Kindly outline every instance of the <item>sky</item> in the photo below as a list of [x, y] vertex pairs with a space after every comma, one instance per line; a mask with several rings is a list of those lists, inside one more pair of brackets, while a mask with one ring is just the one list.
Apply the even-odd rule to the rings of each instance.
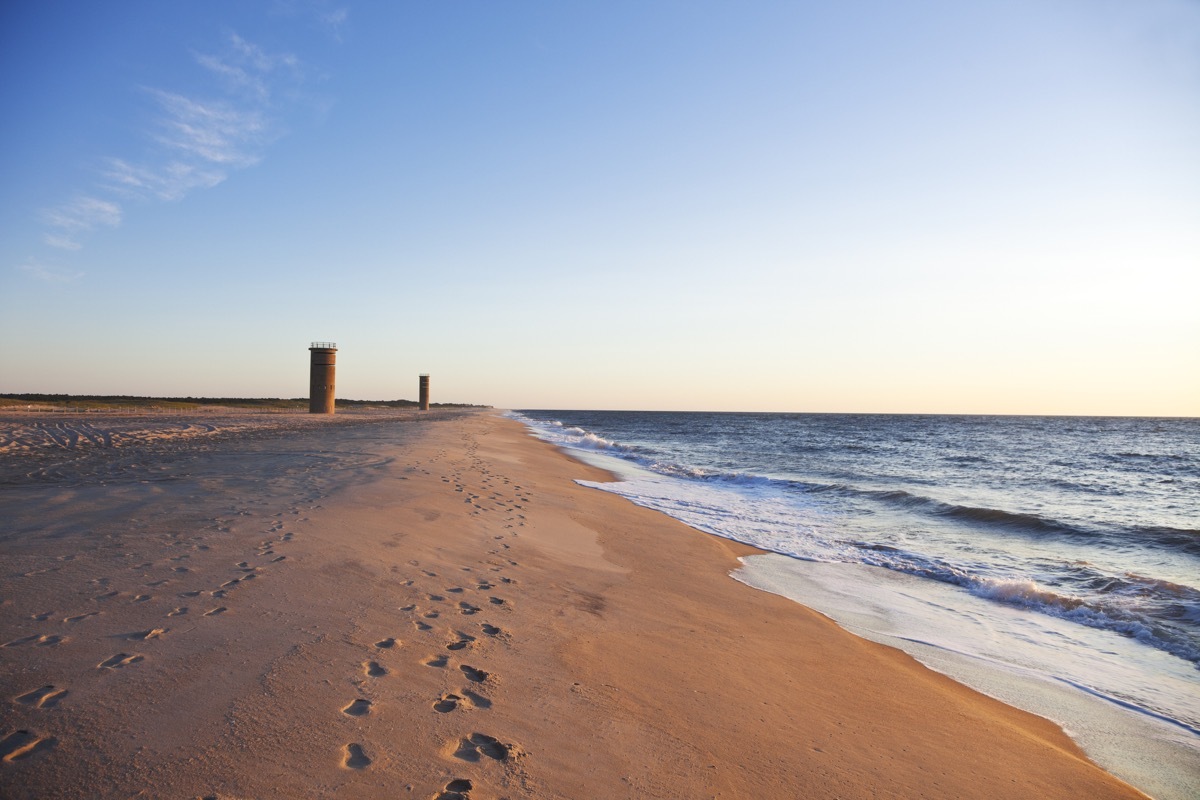
[[416, 399], [418, 373], [431, 373], [433, 400], [523, 408], [1200, 416], [1200, 2], [1192, 0], [867, 0], [728, 3], [699, 0], [325, 2], [321, 0], [44, 2], [0, 5], [0, 391], [168, 396], [306, 397], [310, 341], [337, 342], [339, 398]]

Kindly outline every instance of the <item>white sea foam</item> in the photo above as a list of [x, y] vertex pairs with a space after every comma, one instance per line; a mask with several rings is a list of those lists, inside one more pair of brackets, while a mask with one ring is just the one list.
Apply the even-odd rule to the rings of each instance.
[[[535, 429], [541, 438], [563, 447], [604, 451], [609, 450], [620, 452], [631, 452], [631, 449], [578, 427], [568, 427], [557, 421], [550, 421], [539, 426]], [[515, 412], [507, 412], [508, 416], [532, 426], [532, 421]]]
[[1081, 627], [1066, 620], [975, 597], [947, 585], [865, 565], [807, 562], [776, 555], [746, 557], [734, 577], [749, 585], [793, 599], [823, 613], [855, 634], [902, 649], [932, 668], [1007, 703], [1046, 717], [1060, 724], [1098, 764], [1160, 800], [1192, 800], [1200, 783], [1200, 699], [1191, 667], [1184, 662], [1109, 631]]
[[[908, 491], [863, 489], [837, 483], [811, 484], [725, 469], [702, 468], [665, 459], [655, 449], [630, 446], [577, 428], [518, 417], [538, 435], [623, 478], [616, 483], [579, 482], [675, 517], [695, 528], [781, 554], [750, 558], [735, 577], [757, 587], [788, 596], [823, 612], [856, 633], [901, 647], [929, 665], [1001, 699], [1059, 721], [1099, 763], [1162, 800], [1191, 797], [1200, 781], [1200, 694], [1195, 666], [1182, 659], [1200, 659], [1189, 640], [1179, 640], [1145, 614], [1147, 597], [1167, 598], [1185, 620], [1198, 609], [1197, 590], [1185, 584], [1141, 576], [1102, 561], [1104, 553], [1072, 544], [1088, 541], [1088, 533], [1044, 516], [982, 507], [973, 498], [937, 500]], [[896, 519], [882, 515], [879, 529], [849, 532], [824, 498], [832, 496], [925, 514], [918, 534], [894, 530]], [[1042, 581], [1031, 570], [1048, 560], [1064, 563], [1079, 586], [1094, 582], [1099, 588], [1084, 596]], [[1034, 537], [1014, 545], [1006, 537], [1014, 525]], [[988, 544], [998, 541], [1014, 555], [1009, 558]], [[1037, 537], [1045, 531], [1051, 537], [1045, 545]], [[929, 532], [940, 536], [932, 550]]]
[[1104, 606], [1042, 585], [1027, 576], [991, 576], [938, 558], [911, 552], [899, 547], [847, 541], [828, 522], [821, 509], [798, 494], [781, 491], [778, 480], [760, 479], [704, 481], [678, 479], [687, 476], [636, 470], [622, 464], [627, 479], [617, 483], [579, 482], [586, 486], [618, 494], [639, 505], [668, 514], [700, 530], [788, 556], [814, 561], [857, 563], [876, 566], [963, 587], [978, 597], [1068, 619], [1075, 623], [1120, 633], [1195, 663], [1200, 657], [1193, 643], [1170, 638], [1170, 633], [1154, 626], [1127, 597], [1107, 596]]

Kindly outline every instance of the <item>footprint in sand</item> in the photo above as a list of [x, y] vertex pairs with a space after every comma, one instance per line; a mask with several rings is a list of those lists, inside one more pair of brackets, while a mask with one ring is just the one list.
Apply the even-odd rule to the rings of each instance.
[[489, 602], [494, 605], [505, 605], [507, 601], [505, 599], [493, 596], [494, 597], [489, 597]]
[[476, 683], [483, 683], [489, 676], [489, 672], [466, 665], [460, 665], [460, 670], [469, 681]]
[[433, 800], [470, 800], [469, 793], [473, 787], [472, 781], [468, 779], [455, 779], [446, 784], [445, 789], [436, 796]]
[[54, 612], [50, 611], [31, 615], [30, 619], [37, 621], [45, 621], [53, 616]]
[[199, 596], [202, 592], [198, 590], [183, 592], [178, 595], [180, 597], [190, 598]]
[[489, 636], [498, 636], [503, 633], [502, 629], [496, 626], [485, 623], [481, 625], [482, 632]]
[[359, 717], [365, 716], [370, 713], [372, 704], [369, 700], [360, 698], [355, 700], [341, 711], [348, 716]]
[[20, 646], [34, 642], [41, 638], [37, 635], [30, 635], [9, 641], [1, 645], [0, 646], [6, 648]]
[[460, 633], [457, 641], [452, 642], [446, 646], [448, 650], [455, 651], [463, 650], [468, 647], [475, 641], [475, 637]]
[[444, 694], [432, 704], [433, 709], [441, 713], [448, 713], [457, 709], [469, 710], [474, 708], [489, 709], [493, 703], [487, 698], [469, 690], [461, 690], [461, 693], [448, 693]]
[[112, 591], [95, 596], [93, 599], [98, 600], [105, 600], [110, 599], [117, 596], [120, 593], [116, 591]]
[[346, 745], [342, 763], [345, 768], [360, 770], [366, 768], [372, 761], [366, 754], [362, 746], [355, 743]]
[[388, 670], [377, 662], [375, 661], [363, 662], [364, 673], [370, 677], [381, 677], [388, 674]]
[[16, 639], [0, 645], [0, 647], [12, 647], [30, 644], [37, 646], [56, 646], [65, 642], [68, 638], [58, 635], [31, 635]]
[[168, 617], [172, 616], [176, 616], [183, 615], [188, 613], [188, 607], [177, 607], [167, 614]]
[[511, 746], [502, 743], [494, 737], [479, 732], [475, 732], [459, 741], [457, 749], [453, 753], [454, 757], [465, 761], [476, 762], [483, 756], [500, 761], [508, 760], [511, 753]]
[[465, 696], [471, 707], [479, 709], [489, 709], [493, 705], [491, 700], [473, 691], [464, 689], [460, 692]]
[[383, 649], [393, 649], [398, 643], [396, 639], [390, 637], [375, 643], [375, 647]]
[[118, 653], [97, 665], [97, 668], [110, 669], [119, 669], [139, 662], [145, 659], [143, 655], [132, 655], [124, 653]]
[[228, 611], [227, 607], [222, 606], [213, 609], [207, 612], [205, 612], [203, 616], [214, 616], [222, 614]]
[[436, 668], [445, 668], [448, 663], [448, 656], [442, 655], [430, 657], [423, 662], [426, 666]]
[[131, 601], [131, 603], [138, 603], [147, 601], [151, 599], [151, 595], [143, 595], [136, 595]]
[[118, 634], [113, 638], [120, 638], [130, 640], [144, 641], [159, 638], [165, 634], [170, 629], [162, 628], [154, 628], [141, 631], [133, 632], [126, 634]]
[[458, 604], [460, 608], [460, 613], [463, 615], [473, 615], [480, 611], [480, 607], [471, 604], [464, 601]]
[[4, 737], [0, 742], [0, 758], [6, 763], [25, 759], [50, 749], [56, 746], [57, 740], [53, 738], [45, 739], [27, 730], [18, 730]]
[[427, 631], [432, 629], [432, 626], [423, 622], [419, 621], [413, 621], [412, 623], [415, 628], [420, 631]]
[[52, 685], [47, 685], [14, 698], [17, 703], [39, 709], [54, 708], [69, 692], [65, 689], [57, 689]]
[[458, 708], [461, 703], [465, 705], [463, 697], [456, 694], [443, 694], [439, 699], [433, 703], [433, 709], [441, 713], [447, 713], [453, 711]]
[[92, 616], [97, 616], [100, 612], [92, 611], [94, 612], [87, 612], [82, 614], [69, 617], [63, 619], [63, 622], [67, 624], [74, 624]]

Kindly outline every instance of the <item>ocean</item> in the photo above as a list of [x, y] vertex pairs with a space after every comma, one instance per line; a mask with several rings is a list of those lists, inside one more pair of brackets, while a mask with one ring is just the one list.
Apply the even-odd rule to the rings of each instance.
[[618, 475], [617, 483], [580, 482], [672, 516], [698, 529], [756, 546], [770, 555], [748, 557], [733, 577], [757, 588], [783, 595], [825, 614], [856, 634], [904, 649], [929, 666], [995, 697], [1058, 722], [1101, 765], [1159, 800], [1200, 797], [1200, 419], [564, 411], [528, 410], [510, 413], [540, 437]]

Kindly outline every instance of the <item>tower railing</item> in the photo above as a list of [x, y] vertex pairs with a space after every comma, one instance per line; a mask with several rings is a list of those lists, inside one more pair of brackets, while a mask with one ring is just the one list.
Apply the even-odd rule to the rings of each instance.
[[337, 350], [337, 345], [333, 342], [312, 342], [310, 345], [310, 349], [330, 349]]

